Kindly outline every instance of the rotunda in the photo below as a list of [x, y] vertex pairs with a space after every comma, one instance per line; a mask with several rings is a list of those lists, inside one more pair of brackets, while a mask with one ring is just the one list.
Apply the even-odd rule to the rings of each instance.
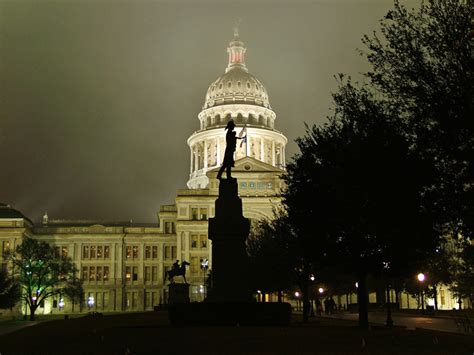
[[237, 134], [247, 139], [238, 142], [234, 160], [250, 157], [279, 168], [284, 169], [285, 163], [285, 147], [288, 139], [273, 127], [277, 115], [271, 108], [267, 92], [262, 83], [248, 71], [245, 62], [246, 47], [239, 37], [238, 31], [234, 29], [234, 38], [228, 45], [229, 62], [224, 74], [217, 78], [208, 88], [202, 110], [198, 116], [200, 123], [200, 129], [191, 135], [187, 142], [190, 148], [191, 155], [190, 164], [190, 177], [187, 184], [190, 189], [204, 188], [208, 187], [209, 180], [206, 174], [209, 170], [217, 168], [222, 164], [225, 148], [225, 127], [230, 119], [234, 120]]

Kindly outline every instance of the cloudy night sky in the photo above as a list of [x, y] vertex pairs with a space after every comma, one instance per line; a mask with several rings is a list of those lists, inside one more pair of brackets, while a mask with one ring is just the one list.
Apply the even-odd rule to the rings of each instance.
[[[160, 205], [173, 203], [177, 188], [185, 188], [189, 173], [189, 149], [185, 141], [199, 127], [198, 114], [202, 107], [208, 86], [223, 72], [227, 64], [227, 44], [232, 38], [234, 21], [241, 17], [240, 36], [247, 46], [246, 62], [249, 69], [267, 88], [271, 105], [277, 115], [275, 127], [288, 137], [287, 159], [298, 151], [294, 139], [304, 133], [304, 124], [323, 123], [330, 112], [332, 91], [336, 88], [335, 74], [342, 72], [357, 78], [369, 67], [355, 49], [363, 48], [360, 38], [378, 28], [378, 22], [392, 5], [392, 0], [300, 1], [201, 1], [0, 1], [0, 202], [7, 203], [37, 222], [46, 210], [51, 218], [65, 218], [154, 222]], [[416, 1], [404, 1], [411, 8]]]

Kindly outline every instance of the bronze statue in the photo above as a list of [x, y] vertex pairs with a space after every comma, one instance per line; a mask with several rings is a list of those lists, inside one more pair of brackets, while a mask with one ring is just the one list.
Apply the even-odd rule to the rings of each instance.
[[245, 137], [236, 137], [236, 132], [234, 131], [235, 123], [231, 119], [226, 126], [225, 130], [227, 130], [226, 137], [226, 146], [223, 163], [217, 175], [217, 179], [220, 180], [223, 172], [226, 170], [227, 179], [231, 179], [231, 167], [234, 167], [234, 153], [236, 149], [236, 143], [237, 139], [245, 139]]
[[168, 279], [170, 283], [174, 283], [174, 277], [177, 276], [182, 276], [184, 280], [184, 283], [188, 284], [187, 283], [185, 275], [186, 273], [186, 266], [188, 266], [191, 264], [186, 261], [183, 261], [180, 266], [178, 261], [177, 259], [175, 263], [173, 263], [172, 269], [166, 272], [167, 276]]

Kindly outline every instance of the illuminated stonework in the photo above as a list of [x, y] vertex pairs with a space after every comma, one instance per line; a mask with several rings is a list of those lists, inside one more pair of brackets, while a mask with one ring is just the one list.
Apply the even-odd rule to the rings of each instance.
[[259, 80], [249, 73], [245, 63], [244, 57], [246, 50], [243, 43], [235, 32], [234, 38], [229, 44], [228, 50], [229, 56], [229, 62], [224, 74], [212, 83], [207, 91], [202, 111], [198, 115], [200, 123], [200, 130], [191, 135], [187, 142], [190, 148], [190, 176], [187, 184], [190, 189], [207, 188], [209, 183], [207, 172], [221, 165], [225, 149], [225, 133], [224, 128], [229, 120], [233, 118], [238, 134], [245, 126], [245, 131], [241, 135], [248, 137], [244, 143], [238, 144], [235, 155], [236, 160], [246, 157], [250, 157], [283, 170], [285, 163], [285, 148], [287, 140], [283, 134], [274, 129], [276, 114], [271, 108], [267, 92], [265, 88]]

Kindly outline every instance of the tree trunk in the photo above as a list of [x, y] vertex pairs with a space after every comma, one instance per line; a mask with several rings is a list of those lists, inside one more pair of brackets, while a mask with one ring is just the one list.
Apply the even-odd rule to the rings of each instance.
[[282, 291], [280, 291], [282, 290], [278, 291], [278, 303], [282, 303]]
[[32, 321], [36, 320], [35, 319], [35, 315], [36, 307], [32, 306], [29, 306], [30, 312], [29, 320]]
[[434, 302], [435, 310], [438, 311], [438, 302], [437, 295], [438, 297], [437, 289], [437, 285], [435, 285], [437, 284], [433, 285], [433, 290]]
[[358, 304], [359, 322], [359, 326], [364, 329], [368, 329], [369, 324], [368, 321], [368, 302], [367, 279], [367, 275], [365, 271], [360, 271], [358, 277], [358, 288], [357, 290], [358, 294], [358, 298], [357, 300]]
[[310, 310], [309, 293], [309, 288], [307, 283], [306, 283], [302, 286], [304, 286], [302, 289], [303, 309], [303, 322], [308, 322], [308, 318]]

